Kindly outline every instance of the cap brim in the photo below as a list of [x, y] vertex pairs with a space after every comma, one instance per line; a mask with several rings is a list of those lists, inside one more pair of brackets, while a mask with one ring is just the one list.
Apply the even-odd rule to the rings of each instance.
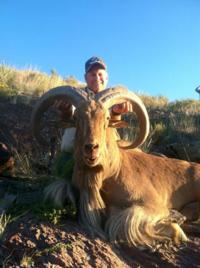
[[98, 62], [97, 63], [93, 63], [92, 65], [87, 68], [86, 73], [90, 71], [94, 66], [98, 66], [105, 70], [106, 70], [106, 66], [105, 65]]

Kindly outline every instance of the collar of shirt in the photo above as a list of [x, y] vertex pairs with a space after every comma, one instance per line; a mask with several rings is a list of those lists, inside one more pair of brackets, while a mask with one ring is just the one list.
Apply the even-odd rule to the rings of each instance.
[[93, 98], [95, 98], [95, 94], [92, 90], [87, 87], [84, 89], [87, 93], [89, 98], [95, 99]]

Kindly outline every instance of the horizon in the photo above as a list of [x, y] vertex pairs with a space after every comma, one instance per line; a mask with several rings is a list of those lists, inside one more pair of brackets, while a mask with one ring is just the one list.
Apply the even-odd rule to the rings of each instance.
[[1, 33], [0, 54], [0, 62], [19, 69], [24, 69], [29, 66], [41, 72], [49, 74], [53, 69], [62, 77], [74, 76], [79, 81], [84, 82], [84, 64], [87, 59], [95, 55], [104, 59], [108, 67], [109, 79], [109, 86], [122, 85], [137, 93], [156, 97], [164, 96], [170, 101], [189, 99], [199, 99], [199, 95], [195, 90], [200, 84], [200, 1], [172, 0], [165, 1], [153, 0], [147, 4], [145, 0], [136, 1], [128, 0], [124, 3], [112, 0], [108, 2], [104, 0], [99, 3], [90, 0], [68, 1], [61, 0], [55, 3], [45, 1], [39, 2], [39, 0], [27, 2], [23, 0], [15, 2], [9, 0], [0, 4], [0, 23], [4, 26]]

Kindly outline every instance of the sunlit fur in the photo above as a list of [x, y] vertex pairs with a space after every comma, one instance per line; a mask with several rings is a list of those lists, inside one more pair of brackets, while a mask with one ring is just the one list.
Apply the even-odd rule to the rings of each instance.
[[[119, 148], [116, 139], [116, 129], [108, 127], [109, 117], [109, 111], [106, 110], [99, 104], [92, 101], [78, 106], [76, 113], [76, 131], [74, 155], [75, 159], [75, 163], [72, 183], [79, 191], [79, 217], [82, 224], [92, 231], [97, 233], [103, 237], [107, 236], [111, 241], [119, 243], [125, 243], [136, 246], [145, 246], [152, 247], [156, 241], [172, 240], [177, 244], [183, 241], [187, 241], [187, 238], [180, 226], [175, 222], [170, 221], [169, 214], [169, 210], [173, 208], [181, 212], [187, 204], [196, 200], [200, 201], [200, 164], [162, 157], [145, 153], [137, 149], [125, 150]], [[92, 156], [95, 164], [87, 164], [87, 156], [85, 152], [85, 144], [98, 144], [98, 148]], [[68, 193], [60, 190], [58, 195], [64, 195]], [[56, 198], [61, 201], [63, 197]]]
[[[127, 150], [120, 149], [116, 141], [116, 130], [108, 127], [108, 111], [106, 111], [98, 104], [94, 102], [80, 106], [77, 112], [77, 128], [75, 142], [75, 151], [74, 153], [76, 161], [74, 169], [73, 180], [74, 186], [79, 189], [80, 199], [79, 215], [81, 221], [86, 227], [103, 236], [108, 236], [111, 241], [126, 243], [137, 246], [151, 246], [157, 241], [172, 240], [176, 243], [188, 240], [178, 223], [171, 222], [169, 218], [169, 209], [173, 208], [180, 211], [184, 206], [193, 201], [200, 199], [200, 166], [199, 164], [147, 154], [137, 149]], [[84, 157], [84, 145], [87, 143], [99, 144], [99, 158], [95, 166], [90, 166], [86, 164]]]

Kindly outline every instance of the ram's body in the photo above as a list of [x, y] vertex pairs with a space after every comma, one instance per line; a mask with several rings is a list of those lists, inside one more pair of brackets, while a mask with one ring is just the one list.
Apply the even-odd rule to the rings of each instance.
[[[93, 103], [84, 108], [79, 109], [77, 116], [77, 128], [75, 148], [75, 156], [76, 162], [73, 180], [74, 185], [79, 189], [80, 195], [80, 207], [81, 219], [86, 225], [100, 230], [104, 225], [109, 235], [111, 240], [125, 240], [135, 244], [151, 244], [154, 239], [172, 238], [177, 242], [186, 239], [178, 224], [170, 223], [165, 223], [169, 213], [169, 209], [181, 210], [188, 204], [196, 200], [200, 200], [200, 166], [199, 164], [147, 154], [137, 149], [125, 150], [119, 148], [115, 138], [114, 129], [108, 127], [107, 116], [106, 111], [99, 107]], [[94, 160], [94, 164], [90, 163], [88, 159]]]
[[[177, 243], [188, 240], [186, 236], [180, 227], [178, 223], [171, 222], [168, 217], [170, 208], [180, 211], [191, 202], [196, 201], [200, 201], [200, 164], [194, 163], [147, 154], [137, 149], [122, 149], [116, 138], [115, 128], [110, 127], [109, 113], [107, 106], [97, 101], [92, 100], [84, 102], [77, 106], [76, 115], [76, 122], [75, 149], [74, 153], [75, 163], [72, 182], [79, 192], [79, 215], [81, 222], [91, 230], [93, 230], [100, 234], [108, 235], [109, 239], [113, 241], [127, 242], [133, 245], [146, 245], [150, 246], [157, 240], [172, 239]], [[60, 195], [65, 195], [66, 191], [59, 191]], [[55, 193], [56, 188], [54, 184], [52, 193]]]
[[165, 158], [156, 156], [132, 149], [126, 152], [122, 151], [121, 154], [121, 160], [118, 167], [116, 169], [116, 174], [119, 172], [117, 176], [115, 175], [104, 179], [102, 188], [102, 192], [106, 200], [106, 203], [118, 207], [126, 207], [132, 200], [133, 202], [140, 200], [158, 204], [172, 208], [179, 210], [182, 209], [185, 204], [193, 201], [200, 197], [199, 189], [200, 185], [200, 168], [198, 164], [172, 159], [165, 157]]

